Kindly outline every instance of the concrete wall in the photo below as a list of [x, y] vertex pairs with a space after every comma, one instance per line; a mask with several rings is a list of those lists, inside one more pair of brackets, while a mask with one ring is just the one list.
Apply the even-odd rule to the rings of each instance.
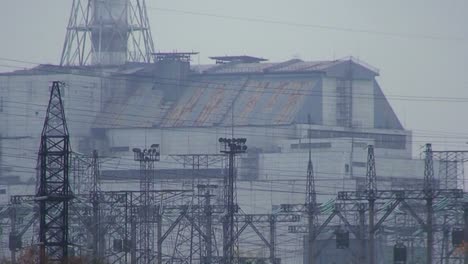
[[[106, 130], [106, 137], [110, 148], [115, 147], [129, 147], [128, 153], [131, 149], [136, 147], [141, 148], [147, 147], [154, 143], [160, 144], [161, 155], [179, 154], [208, 153], [208, 154], [219, 153], [220, 147], [218, 140], [221, 137], [231, 137], [231, 127], [192, 128], [159, 128], [137, 129], [110, 129]], [[269, 151], [278, 150], [277, 144], [282, 138], [294, 136], [295, 132], [291, 127], [283, 126], [285, 127], [236, 127], [234, 131], [234, 137], [243, 137], [247, 138], [247, 145], [250, 148], [261, 148], [265, 151]]]
[[[374, 80], [353, 80], [352, 85], [352, 123], [353, 127], [371, 129], [369, 128], [374, 128]], [[323, 77], [323, 126], [337, 126], [337, 99], [338, 95], [336, 90], [337, 86], [337, 78]]]
[[2, 125], [0, 129], [3, 136], [39, 136], [42, 129], [50, 94], [50, 88], [52, 81], [63, 81], [65, 85], [62, 90], [62, 97], [67, 118], [68, 127], [72, 136], [88, 136], [89, 130], [97, 112], [101, 110], [101, 90], [99, 78], [64, 74], [55, 74], [53, 75], [36, 75], [26, 76], [20, 75], [4, 76], [0, 76], [0, 95], [3, 101], [3, 107], [0, 113], [0, 118]]
[[0, 100], [2, 104], [0, 111], [0, 135], [1, 145], [0, 156], [2, 154], [0, 167], [3, 172], [2, 176], [20, 177], [23, 182], [35, 177], [35, 168], [40, 139], [50, 94], [50, 88], [52, 81], [58, 80], [66, 84], [61, 91], [73, 150], [78, 150], [80, 142], [88, 135], [96, 114], [100, 110], [102, 98], [99, 78], [64, 74], [46, 74], [44, 75], [31, 75], [27, 76], [21, 75], [0, 76]]
[[337, 101], [336, 84], [336, 78], [331, 78], [323, 77], [322, 82], [322, 90], [323, 96], [322, 103], [323, 111], [322, 109], [323, 115], [322, 119], [324, 126], [336, 126], [337, 123], [336, 118], [336, 105]]
[[[389, 135], [404, 136], [405, 140], [404, 148], [383, 148], [379, 146], [376, 146], [375, 151], [376, 155], [386, 157], [406, 158], [411, 159], [412, 157], [412, 150], [411, 131], [394, 130], [378, 129], [362, 129], [356, 128], [351, 131], [341, 127], [334, 126], [323, 126], [311, 125], [311, 126], [304, 124], [295, 124], [296, 139], [297, 138], [296, 143], [300, 141], [307, 142], [307, 133], [308, 129], [312, 129], [314, 131], [326, 131], [349, 132], [344, 135], [344, 137], [338, 137], [326, 140], [339, 141], [344, 144], [348, 144], [346, 142], [354, 141], [355, 143], [360, 142], [369, 142], [368, 144], [375, 144], [373, 139], [356, 136], [353, 138], [353, 133], [360, 134], [385, 135], [385, 136]], [[282, 145], [281, 148], [285, 150], [286, 145]], [[338, 147], [338, 143], [335, 144], [337, 148]]]
[[374, 128], [374, 84], [373, 80], [353, 80], [352, 85], [352, 126], [360, 128]]

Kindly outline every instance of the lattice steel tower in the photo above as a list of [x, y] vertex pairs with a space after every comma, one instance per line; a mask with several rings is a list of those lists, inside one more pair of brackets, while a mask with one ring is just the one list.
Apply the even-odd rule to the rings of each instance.
[[229, 160], [227, 177], [225, 180], [225, 186], [224, 201], [226, 208], [226, 212], [224, 216], [223, 225], [223, 264], [231, 264], [239, 262], [235, 257], [235, 246], [237, 243], [237, 239], [235, 236], [235, 215], [238, 210], [236, 195], [236, 183], [235, 160], [235, 156], [242, 153], [245, 153], [247, 149], [245, 138], [219, 138], [219, 142], [221, 146], [220, 152], [227, 155]]
[[120, 65], [126, 62], [150, 62], [154, 51], [153, 43], [146, 8], [145, 0], [73, 0], [70, 16], [61, 57], [60, 65], [65, 66], [77, 65], [81, 66], [86, 65]]
[[40, 212], [39, 236], [40, 248], [40, 258], [39, 263], [43, 264], [48, 263], [61, 263], [67, 260], [68, 254], [68, 204], [72, 196], [69, 183], [69, 164], [70, 148], [69, 137], [60, 90], [60, 82], [54, 81], [52, 87], [41, 138], [39, 154], [39, 170], [38, 187], [36, 197], [39, 204]]
[[374, 229], [375, 225], [374, 223], [375, 217], [375, 204], [377, 193], [377, 182], [375, 162], [374, 147], [373, 145], [368, 145], [367, 167], [366, 174], [366, 194], [369, 206], [369, 222], [368, 233], [369, 237], [368, 254], [368, 263], [372, 264], [376, 263], [375, 254], [375, 233]]
[[307, 171], [306, 192], [305, 207], [308, 220], [308, 232], [307, 236], [308, 254], [308, 258], [307, 263], [311, 264], [315, 263], [314, 243], [315, 229], [316, 225], [318, 222], [317, 198], [315, 186], [315, 179], [311, 152], [312, 154], [311, 132], [311, 118], [308, 114], [308, 134], [307, 132], [308, 140], [308, 162]]
[[156, 220], [154, 215], [155, 205], [154, 197], [151, 193], [154, 189], [154, 168], [155, 162], [160, 160], [160, 149], [159, 144], [152, 144], [150, 148], [141, 150], [137, 148], [133, 149], [135, 161], [139, 161], [140, 165], [140, 200], [141, 207], [137, 214], [138, 218], [139, 218], [138, 227], [139, 232], [136, 246], [139, 252], [139, 256], [132, 256], [132, 263], [136, 263], [147, 264], [154, 263], [154, 258], [157, 256], [154, 254], [155, 240], [155, 235], [154, 233], [155, 229], [154, 224]]
[[425, 229], [427, 234], [426, 246], [427, 248], [426, 255], [426, 263], [431, 264], [433, 263], [433, 246], [434, 242], [433, 223], [434, 219], [433, 218], [434, 212], [433, 205], [433, 201], [435, 197], [434, 188], [435, 190], [434, 181], [434, 174], [433, 161], [432, 144], [426, 144], [425, 156], [424, 165], [425, 163], [424, 174], [424, 185], [423, 189], [426, 202], [426, 218], [427, 216]]

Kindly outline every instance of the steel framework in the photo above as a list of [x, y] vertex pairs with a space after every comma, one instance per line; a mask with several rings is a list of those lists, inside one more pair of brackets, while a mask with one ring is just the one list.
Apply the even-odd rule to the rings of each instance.
[[132, 258], [132, 263], [139, 263], [146, 264], [153, 263], [156, 256], [153, 253], [155, 236], [154, 231], [154, 224], [156, 220], [154, 217], [154, 212], [160, 209], [155, 207], [154, 198], [151, 194], [154, 189], [154, 166], [156, 161], [159, 161], [160, 157], [159, 144], [152, 144], [150, 148], [142, 150], [137, 148], [133, 149], [135, 161], [138, 161], [140, 165], [140, 176], [141, 206], [136, 208], [138, 216], [133, 214], [132, 219], [132, 227], [133, 231], [139, 230], [138, 239], [135, 246], [136, 246], [139, 252], [139, 256], [133, 255]]
[[226, 138], [220, 138], [219, 141], [222, 145], [221, 153], [227, 154], [229, 159], [228, 168], [228, 174], [226, 175], [225, 192], [225, 196], [226, 214], [223, 223], [223, 256], [225, 264], [233, 264], [236, 259], [234, 256], [234, 249], [236, 244], [235, 231], [235, 215], [237, 211], [236, 196], [236, 177], [234, 169], [235, 165], [235, 156], [241, 153], [245, 153], [247, 149], [245, 138], [234, 138], [230, 139]]
[[43, 264], [53, 262], [59, 262], [66, 261], [68, 257], [68, 248], [69, 244], [68, 235], [68, 219], [69, 215], [68, 208], [69, 202], [73, 196], [69, 184], [69, 160], [70, 150], [69, 135], [66, 122], [63, 103], [61, 97], [60, 84], [58, 81], [54, 81], [51, 88], [50, 97], [41, 138], [39, 154], [39, 169], [38, 188], [36, 198], [39, 204], [40, 212], [39, 243], [40, 241], [40, 256], [39, 263]]
[[[458, 189], [439, 189], [435, 188], [434, 180], [433, 157], [431, 144], [427, 144], [425, 154], [424, 186], [422, 190], [382, 190], [380, 191], [376, 190], [376, 184], [371, 182], [375, 180], [375, 162], [373, 152], [369, 147], [368, 158], [367, 187], [365, 191], [343, 192], [338, 192], [338, 199], [344, 201], [358, 201], [367, 200], [369, 205], [369, 225], [368, 232], [369, 236], [368, 257], [369, 255], [368, 264], [375, 264], [375, 253], [373, 237], [375, 234], [392, 213], [399, 207], [416, 220], [426, 234], [426, 263], [433, 264], [433, 254], [434, 232], [436, 225], [434, 225], [434, 199], [438, 198], [449, 199], [459, 199], [463, 197], [463, 191]], [[383, 215], [378, 219], [377, 223], [374, 224], [376, 209], [372, 208], [377, 200], [392, 200], [387, 205]], [[418, 213], [419, 210], [415, 210], [408, 200], [425, 201], [426, 204], [424, 209], [426, 217], [425, 221]]]
[[308, 154], [307, 177], [306, 184], [306, 193], [305, 206], [308, 223], [308, 233], [307, 237], [308, 253], [308, 263], [312, 264], [316, 261], [314, 259], [315, 257], [313, 253], [314, 251], [314, 245], [315, 227], [318, 222], [317, 198], [315, 186], [315, 180], [313, 164], [312, 162], [311, 133], [312, 132], [310, 127], [311, 123], [311, 118], [309, 113], [308, 118], [308, 122], [309, 126], [308, 131], [308, 141], [309, 145]]
[[447, 151], [433, 151], [433, 156], [434, 160], [438, 160], [440, 164], [439, 165], [439, 174], [440, 188], [449, 189], [464, 189], [464, 163], [467, 159], [468, 151], [452, 150]]
[[[150, 26], [147, 14], [145, 0], [73, 0], [63, 48], [61, 58], [60, 65], [65, 66], [70, 66], [75, 65], [80, 66], [93, 64], [94, 65], [121, 64], [127, 61], [132, 62], [151, 62], [154, 50], [154, 46], [151, 34]], [[123, 58], [116, 59], [120, 53]]]

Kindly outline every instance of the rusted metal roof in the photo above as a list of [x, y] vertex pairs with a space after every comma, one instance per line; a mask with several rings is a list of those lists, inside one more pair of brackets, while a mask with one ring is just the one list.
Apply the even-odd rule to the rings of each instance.
[[197, 65], [190, 67], [194, 72], [210, 74], [231, 74], [254, 73], [280, 73], [303, 72], [325, 72], [335, 66], [347, 62], [351, 62], [364, 68], [373, 74], [378, 75], [379, 71], [374, 67], [364, 62], [352, 57], [337, 60], [325, 61], [303, 61], [298, 59], [294, 59], [278, 63], [246, 63], [235, 61], [223, 64], [205, 65]]
[[229, 110], [234, 99], [237, 96], [245, 82], [246, 78], [239, 78], [227, 77], [225, 78], [195, 78], [186, 88], [184, 92], [167, 114], [161, 124], [162, 127], [206, 126], [221, 124], [225, 114]]
[[[303, 106], [310, 91], [314, 88], [318, 81], [317, 77], [301, 78], [294, 78], [283, 76], [282, 78], [274, 77], [265, 77], [251, 78], [234, 103], [234, 109], [235, 113], [234, 120], [235, 125], [271, 125], [290, 124], [295, 121], [296, 115]], [[231, 120], [224, 120], [226, 125], [230, 124]]]
[[[181, 93], [169, 101], [164, 97], [165, 89], [159, 89], [157, 85], [150, 82], [139, 82], [137, 86], [117, 88], [113, 88], [113, 97], [106, 103], [105, 108], [96, 118], [95, 127], [103, 128], [118, 127], [205, 127], [223, 125], [228, 126], [232, 124], [231, 111], [234, 111], [234, 124], [239, 126], [246, 125], [287, 125], [298, 121], [299, 117], [305, 111], [321, 109], [321, 99], [312, 98], [311, 92], [318, 87], [323, 74], [341, 74], [347, 71], [349, 65], [357, 65], [358, 70], [367, 78], [372, 78], [378, 74], [377, 70], [355, 59], [307, 62], [297, 59], [277, 63], [248, 63], [236, 62], [214, 65], [191, 66], [192, 72], [179, 88]], [[140, 76], [142, 65], [134, 65], [136, 71], [126, 68], [121, 69], [124, 74], [136, 72], [135, 76]]]

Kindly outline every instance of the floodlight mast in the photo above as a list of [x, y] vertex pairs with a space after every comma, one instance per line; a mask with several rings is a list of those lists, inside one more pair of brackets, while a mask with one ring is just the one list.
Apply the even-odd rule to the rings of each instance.
[[[154, 230], [153, 225], [154, 219], [152, 219], [153, 215], [151, 214], [154, 197], [150, 196], [150, 192], [154, 190], [154, 166], [155, 162], [160, 160], [160, 151], [159, 144], [152, 144], [150, 148], [146, 149], [133, 148], [132, 150], [134, 154], [134, 160], [140, 162], [140, 190], [142, 193], [142, 202], [143, 208], [141, 216], [141, 223], [139, 226], [139, 238], [137, 242], [140, 249], [140, 257], [133, 256], [133, 258], [139, 259], [138, 263], [149, 264], [153, 262], [154, 236]], [[159, 244], [157, 255], [160, 256]], [[132, 259], [132, 261], [136, 261], [136, 259]]]
[[228, 155], [228, 171], [227, 178], [225, 178], [225, 190], [224, 197], [226, 209], [226, 212], [223, 223], [223, 264], [231, 264], [235, 263], [234, 252], [234, 248], [236, 244], [236, 240], [234, 235], [235, 223], [234, 217], [237, 211], [235, 183], [236, 181], [236, 177], [234, 169], [235, 155], [245, 153], [247, 149], [246, 143], [247, 139], [245, 138], [219, 138], [219, 143], [221, 143], [221, 148], [220, 152]]

